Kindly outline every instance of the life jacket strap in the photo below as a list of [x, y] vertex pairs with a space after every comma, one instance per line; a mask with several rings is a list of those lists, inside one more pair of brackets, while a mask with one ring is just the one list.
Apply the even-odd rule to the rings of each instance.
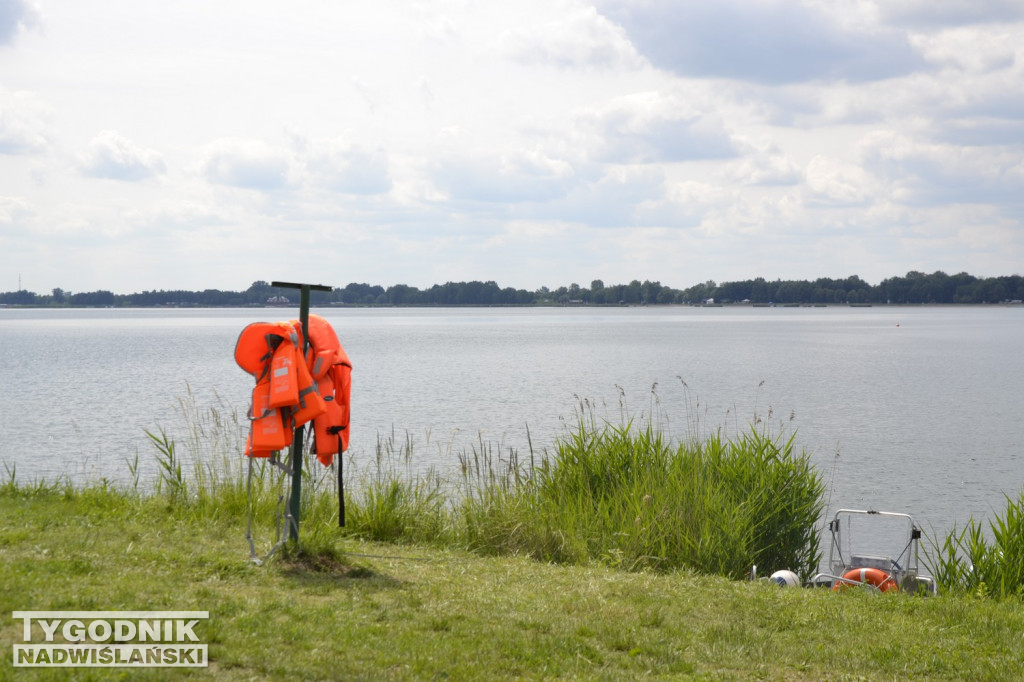
[[282, 341], [284, 341], [284, 336], [273, 333], [264, 334], [264, 339], [267, 345], [268, 350], [264, 355], [259, 358], [259, 362], [262, 368], [260, 375], [255, 379], [258, 384], [263, 378], [267, 376], [271, 368], [271, 361], [275, 351]]
[[315, 383], [314, 383], [299, 391], [299, 405], [304, 408], [307, 407], [305, 400], [305, 396], [317, 392], [317, 387]]
[[342, 451], [342, 440], [339, 431], [338, 436], [338, 451], [337, 455], [338, 471], [338, 488], [339, 510], [339, 527], [345, 527], [345, 502], [344, 485], [343, 466], [344, 454]]

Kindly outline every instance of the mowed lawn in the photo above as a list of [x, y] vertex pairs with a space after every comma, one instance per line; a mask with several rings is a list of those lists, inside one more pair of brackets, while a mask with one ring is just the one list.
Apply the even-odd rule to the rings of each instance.
[[[482, 557], [450, 547], [364, 542], [338, 531], [316, 546], [283, 553], [261, 567], [249, 562], [244, 518], [198, 519], [173, 508], [159, 497], [145, 498], [100, 488], [84, 489], [0, 486], [0, 607], [6, 613], [0, 633], [3, 650], [0, 679], [108, 679], [117, 674], [159, 679], [194, 676], [224, 679], [465, 679], [538, 678], [629, 679], [644, 677], [735, 679], [1024, 679], [1024, 610], [1019, 599], [881, 596], [858, 590], [837, 593], [707, 577], [688, 572], [629, 572], [600, 565], [554, 565], [520, 557]], [[209, 610], [209, 618], [194, 629], [210, 652], [207, 669], [14, 668], [12, 646], [23, 641], [22, 623], [10, 614], [29, 610]], [[274, 530], [260, 525], [255, 531], [264, 541]]]

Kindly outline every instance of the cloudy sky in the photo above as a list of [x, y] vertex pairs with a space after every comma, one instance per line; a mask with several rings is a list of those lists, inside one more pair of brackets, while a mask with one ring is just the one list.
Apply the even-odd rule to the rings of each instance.
[[0, 290], [64, 290], [245, 289], [255, 280], [292, 280], [343, 286], [350, 282], [418, 285], [478, 279], [521, 288], [652, 279], [680, 289], [702, 281], [861, 276], [871, 283], [914, 270], [993, 276], [1024, 273], [1024, 2], [1018, 0], [471, 0], [342, 2], [239, 0], [0, 0]]

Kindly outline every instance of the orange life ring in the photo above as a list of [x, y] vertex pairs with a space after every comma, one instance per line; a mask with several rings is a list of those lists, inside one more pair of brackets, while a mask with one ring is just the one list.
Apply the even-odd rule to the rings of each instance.
[[844, 573], [842, 581], [837, 581], [833, 587], [834, 591], [839, 590], [853, 583], [869, 584], [874, 586], [883, 592], [898, 591], [898, 586], [894, 578], [886, 572], [876, 568], [857, 568]]

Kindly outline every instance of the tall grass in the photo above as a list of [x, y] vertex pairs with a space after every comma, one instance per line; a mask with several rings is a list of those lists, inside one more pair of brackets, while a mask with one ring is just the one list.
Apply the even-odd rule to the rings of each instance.
[[351, 505], [347, 505], [347, 527], [351, 534], [371, 540], [398, 542], [426, 541], [443, 542], [449, 537], [450, 519], [443, 478], [432, 467], [424, 473], [418, 473], [415, 468], [414, 443], [408, 435], [399, 443], [393, 430], [387, 438], [378, 437], [375, 450], [375, 463], [356, 478]]
[[[216, 395], [213, 403], [201, 406], [189, 387], [185, 396], [178, 400], [177, 412], [185, 428], [179, 439], [162, 427], [145, 431], [151, 445], [156, 467], [156, 480], [140, 489], [138, 457], [127, 462], [132, 475], [132, 488], [128, 493], [136, 499], [165, 504], [169, 514], [215, 523], [240, 519], [252, 520], [253, 553], [262, 555], [275, 549], [279, 540], [287, 535], [286, 514], [291, 483], [283, 472], [292, 466], [287, 452], [280, 453], [281, 460], [255, 459], [251, 461], [243, 456], [248, 426], [244, 416]], [[324, 530], [331, 525], [324, 521], [329, 517], [336, 519], [331, 473], [307, 465], [303, 470], [303, 493], [299, 518], [311, 520], [303, 535], [304, 543], [322, 546], [333, 540]], [[309, 458], [308, 439], [303, 457]]]
[[[670, 571], [681, 567], [741, 579], [756, 564], [760, 570], [787, 568], [808, 575], [820, 560], [818, 529], [824, 486], [805, 453], [795, 453], [792, 437], [771, 434], [763, 421], [755, 420], [747, 430], [726, 439], [720, 430], [698, 439], [695, 425], [683, 442], [671, 442], [654, 418], [615, 425], [597, 419], [582, 400], [577, 422], [548, 448], [536, 453], [531, 443], [528, 461], [522, 462], [517, 452], [482, 440], [457, 455], [458, 469], [449, 477], [418, 467], [416, 445], [411, 437], [378, 436], [373, 460], [354, 469], [351, 455], [346, 455], [346, 527], [337, 529], [336, 469], [305, 465], [300, 529], [303, 542], [328, 547], [341, 536], [461, 547], [483, 554], [520, 554], [546, 561], [577, 564], [597, 562], [630, 570]], [[245, 425], [236, 411], [221, 403], [200, 409], [190, 391], [179, 405], [188, 428], [180, 444], [163, 429], [148, 432], [157, 461], [158, 482], [142, 494], [164, 501], [173, 512], [211, 521], [250, 516], [267, 539], [282, 516], [289, 487], [280, 467], [267, 460], [249, 461], [243, 456]]]
[[1000, 598], [1013, 597], [1024, 598], [1024, 492], [1016, 499], [1006, 496], [1006, 509], [1002, 515], [997, 515], [989, 522], [987, 535], [983, 524], [971, 518], [963, 529], [956, 526], [942, 538], [929, 537], [931, 549], [925, 553], [927, 564], [942, 591]]
[[279, 494], [270, 468], [260, 465], [253, 469], [251, 482], [248, 464], [241, 454], [244, 450], [248, 425], [243, 416], [217, 395], [212, 404], [201, 406], [189, 388], [186, 395], [178, 400], [177, 411], [185, 429], [184, 433], [171, 434], [163, 427], [145, 431], [151, 446], [157, 474], [154, 481], [139, 492], [139, 467], [137, 459], [129, 462], [135, 493], [165, 501], [169, 509], [177, 513], [207, 519], [244, 516], [252, 503], [261, 514], [271, 510], [278, 504]]
[[528, 477], [520, 476], [515, 484], [488, 485], [464, 499], [461, 510], [465, 537], [473, 550], [525, 553], [542, 560], [575, 563], [597, 560], [629, 569], [671, 570], [682, 567], [737, 578], [747, 575], [753, 565], [811, 573], [820, 559], [816, 524], [822, 510], [823, 483], [805, 455], [794, 454], [792, 438], [785, 441], [755, 428], [729, 441], [716, 434], [704, 440], [672, 444], [650, 424], [644, 427], [601, 425], [582, 418], [573, 432], [561, 440]]

